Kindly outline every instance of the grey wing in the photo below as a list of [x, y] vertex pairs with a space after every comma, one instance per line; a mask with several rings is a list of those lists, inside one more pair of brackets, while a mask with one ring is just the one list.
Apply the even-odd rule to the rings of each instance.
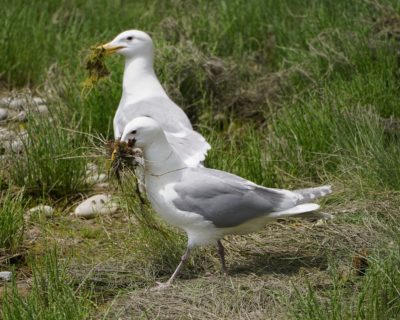
[[142, 116], [148, 116], [160, 123], [164, 131], [174, 132], [178, 132], [183, 129], [193, 130], [190, 121], [184, 111], [168, 98], [162, 96], [160, 97], [153, 97], [129, 103], [128, 101], [121, 101], [120, 106], [119, 106], [114, 118], [114, 133], [122, 133], [126, 124], [135, 118]]
[[247, 221], [279, 211], [294, 207], [298, 198], [289, 191], [274, 189], [270, 189], [259, 186], [237, 176], [221, 171], [202, 168], [195, 168], [186, 172], [183, 176], [181, 181], [174, 186], [174, 188], [178, 196], [173, 202], [177, 209], [184, 211], [193, 212], [202, 215], [205, 219], [213, 222], [215, 226], [221, 228], [237, 226]]

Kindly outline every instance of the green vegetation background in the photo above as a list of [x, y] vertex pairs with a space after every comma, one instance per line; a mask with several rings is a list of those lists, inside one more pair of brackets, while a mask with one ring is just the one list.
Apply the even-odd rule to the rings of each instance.
[[[398, 212], [400, 180], [400, 89], [400, 3], [396, 1], [339, 0], [335, 1], [310, 0], [152, 1], [58, 0], [44, 1], [0, 0], [0, 85], [3, 91], [29, 89], [48, 98], [53, 121], [31, 118], [26, 129], [33, 144], [26, 147], [24, 156], [15, 158], [0, 169], [0, 185], [2, 189], [0, 220], [0, 244], [9, 251], [18, 251], [24, 239], [24, 208], [43, 199], [59, 205], [60, 215], [77, 194], [91, 192], [85, 182], [85, 167], [88, 154], [103, 163], [97, 151], [111, 135], [113, 115], [120, 98], [123, 62], [121, 57], [112, 57], [106, 62], [113, 75], [82, 97], [81, 84], [86, 76], [82, 63], [91, 46], [109, 41], [121, 31], [134, 28], [149, 32], [153, 38], [156, 50], [155, 66], [157, 74], [169, 94], [188, 114], [197, 130], [201, 131], [213, 146], [205, 165], [235, 173], [266, 186], [292, 188], [331, 183], [336, 193], [323, 203], [331, 212], [352, 212], [338, 217], [337, 224], [348, 237], [356, 229], [373, 231], [366, 244], [344, 249], [342, 243], [321, 254], [329, 261], [327, 269], [332, 282], [328, 288], [302, 283], [293, 296], [280, 299], [284, 315], [305, 319], [395, 319], [400, 309], [400, 296]], [[48, 319], [81, 318], [94, 313], [107, 298], [99, 299], [95, 289], [82, 286], [75, 292], [76, 282], [55, 272], [45, 285], [61, 286], [62, 298], [43, 296], [42, 283], [35, 283], [30, 298], [22, 298], [16, 289], [7, 295], [2, 313], [4, 319], [23, 319], [28, 315], [49, 314]], [[329, 256], [340, 256], [348, 261], [356, 251], [365, 247], [371, 252], [371, 271], [359, 281], [343, 287], [337, 260]], [[175, 253], [168, 259], [156, 249], [165, 248], [158, 239], [151, 246], [151, 253], [148, 257], [140, 247], [142, 266], [163, 263], [164, 276], [175, 265], [180, 251], [166, 246]], [[35, 279], [42, 279], [44, 273], [61, 269], [52, 251], [44, 261], [29, 262]], [[154, 274], [138, 273], [134, 278], [148, 286]], [[149, 241], [148, 230], [136, 237], [138, 247]], [[126, 211], [139, 211], [136, 201], [126, 201]], [[61, 312], [66, 301], [82, 307]], [[203, 267], [192, 267], [191, 272], [198, 274]], [[255, 306], [265, 316], [266, 306]], [[185, 240], [174, 233], [176, 244]], [[215, 316], [228, 316], [215, 308]], [[240, 311], [229, 315], [240, 318]]]

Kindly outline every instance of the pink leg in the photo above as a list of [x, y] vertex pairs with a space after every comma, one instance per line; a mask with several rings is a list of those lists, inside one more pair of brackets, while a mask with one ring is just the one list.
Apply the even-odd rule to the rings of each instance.
[[227, 271], [225, 259], [225, 250], [222, 244], [221, 240], [218, 240], [217, 242], [218, 252], [221, 262], [222, 270], [223, 274], [227, 275]]
[[191, 250], [191, 248], [187, 247], [185, 252], [181, 258], [181, 260], [179, 264], [167, 282], [163, 283], [156, 283], [158, 284], [157, 287], [153, 288], [156, 290], [163, 289], [170, 286], [174, 280], [180, 272], [184, 264], [187, 260], [190, 254]]

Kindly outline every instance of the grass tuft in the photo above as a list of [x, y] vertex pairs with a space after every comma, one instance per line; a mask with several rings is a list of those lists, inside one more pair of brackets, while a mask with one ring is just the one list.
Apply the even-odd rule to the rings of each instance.
[[23, 239], [24, 225], [24, 214], [25, 208], [23, 204], [23, 193], [22, 191], [17, 194], [13, 194], [10, 190], [1, 192], [0, 197], [0, 248], [12, 251], [16, 249]]
[[56, 251], [50, 251], [45, 253], [42, 257], [32, 261], [32, 266], [33, 276], [30, 290], [26, 296], [21, 295], [18, 291], [15, 280], [14, 281], [11, 288], [7, 288], [3, 302], [3, 307], [1, 313], [2, 319], [6, 320], [45, 319], [43, 320], [64, 319], [66, 320], [75, 319], [79, 320], [88, 318], [90, 305], [87, 294], [82, 294], [71, 286], [70, 281], [66, 275], [65, 265], [59, 262]]
[[27, 193], [39, 195], [49, 195], [59, 197], [78, 192], [85, 189], [86, 167], [87, 158], [85, 156], [84, 136], [74, 130], [73, 126], [64, 126], [67, 119], [48, 117], [37, 117], [31, 116], [29, 119], [29, 124], [26, 128], [27, 138], [24, 142], [24, 151], [20, 154], [14, 154], [8, 172], [10, 180], [17, 186], [24, 187]]

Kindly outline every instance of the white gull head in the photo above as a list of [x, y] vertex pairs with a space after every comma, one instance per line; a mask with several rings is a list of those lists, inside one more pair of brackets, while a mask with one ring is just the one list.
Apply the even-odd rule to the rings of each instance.
[[121, 141], [126, 142], [133, 139], [135, 140], [135, 147], [142, 149], [144, 157], [146, 172], [152, 174], [160, 174], [172, 170], [177, 170], [175, 169], [186, 167], [184, 163], [168, 142], [164, 132], [159, 123], [150, 117], [138, 117], [129, 122], [125, 127], [124, 131], [121, 138]]
[[138, 117], [129, 122], [125, 127], [120, 141], [127, 142], [133, 139], [135, 140], [135, 147], [145, 149], [156, 141], [161, 141], [166, 140], [164, 133], [158, 122], [149, 117]]
[[110, 42], [101, 46], [110, 54], [115, 53], [119, 54], [123, 56], [127, 59], [132, 59], [138, 57], [146, 57], [152, 59], [153, 57], [153, 42], [150, 36], [146, 33], [142, 31], [136, 30], [129, 30], [123, 32], [118, 35]]

